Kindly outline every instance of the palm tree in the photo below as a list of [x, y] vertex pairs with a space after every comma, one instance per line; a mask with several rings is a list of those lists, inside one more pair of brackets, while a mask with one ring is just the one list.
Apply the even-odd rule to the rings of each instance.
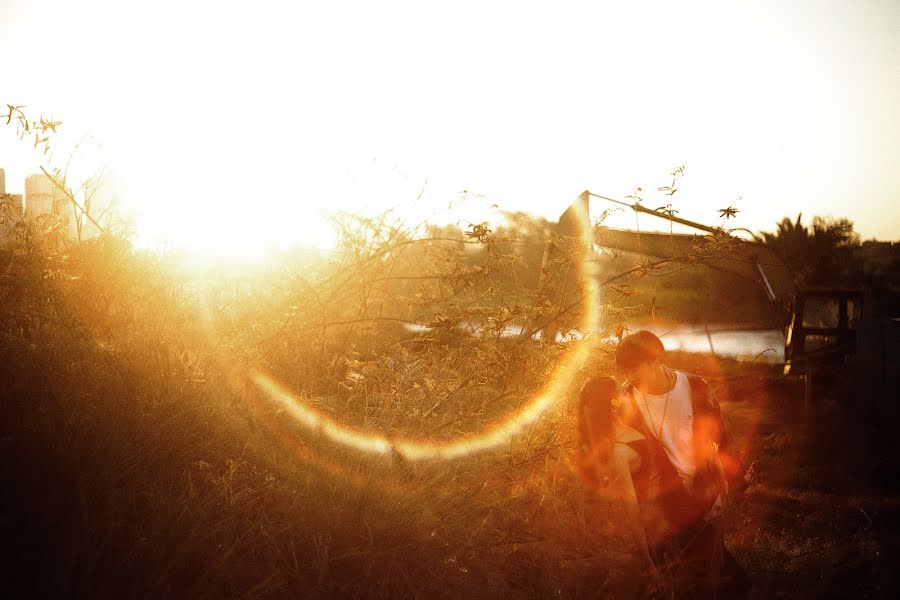
[[762, 237], [765, 243], [779, 254], [800, 285], [825, 285], [846, 284], [855, 281], [855, 273], [858, 261], [857, 251], [860, 246], [859, 236], [854, 232], [852, 222], [844, 218], [834, 219], [815, 217], [811, 227], [805, 226], [802, 222], [802, 213], [793, 221], [785, 216], [777, 225], [777, 229], [775, 233], [763, 232]]

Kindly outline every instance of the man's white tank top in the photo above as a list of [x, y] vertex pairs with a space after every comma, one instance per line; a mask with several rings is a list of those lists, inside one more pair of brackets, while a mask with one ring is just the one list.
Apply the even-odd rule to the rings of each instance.
[[646, 394], [635, 388], [634, 391], [636, 403], [646, 425], [662, 444], [669, 458], [682, 480], [690, 480], [696, 471], [693, 446], [693, 415], [690, 386], [686, 374], [680, 371], [674, 371], [676, 378], [675, 384], [667, 393], [659, 395]]

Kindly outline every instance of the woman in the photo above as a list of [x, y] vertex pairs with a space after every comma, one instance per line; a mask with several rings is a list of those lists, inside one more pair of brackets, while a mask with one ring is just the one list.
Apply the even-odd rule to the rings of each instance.
[[659, 457], [655, 449], [640, 432], [626, 424], [628, 420], [622, 412], [629, 408], [629, 403], [623, 402], [618, 384], [610, 377], [596, 377], [586, 382], [580, 393], [578, 412], [578, 472], [587, 486], [593, 489], [606, 487], [621, 498], [627, 511], [630, 530], [639, 560], [647, 570], [656, 571], [651, 549], [654, 541], [661, 538], [662, 521], [655, 512], [651, 498], [654, 494], [653, 489], [659, 486]]

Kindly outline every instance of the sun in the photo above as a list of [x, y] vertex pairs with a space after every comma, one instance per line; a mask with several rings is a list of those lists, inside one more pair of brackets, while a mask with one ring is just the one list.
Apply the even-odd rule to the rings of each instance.
[[254, 139], [247, 136], [232, 135], [231, 145], [210, 148], [182, 147], [171, 142], [172, 137], [147, 135], [120, 145], [115, 155], [116, 169], [121, 172], [123, 209], [135, 225], [135, 245], [148, 250], [175, 251], [203, 260], [226, 260], [249, 263], [295, 247], [331, 250], [337, 245], [338, 235], [329, 220], [339, 205], [318, 177], [309, 175], [322, 170], [302, 163], [288, 168], [273, 160], [287, 149], [254, 149]]

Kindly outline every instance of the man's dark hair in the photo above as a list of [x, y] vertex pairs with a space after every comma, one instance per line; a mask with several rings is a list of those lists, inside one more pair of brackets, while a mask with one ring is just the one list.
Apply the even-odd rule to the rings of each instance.
[[616, 353], [616, 362], [620, 368], [629, 369], [643, 363], [650, 362], [662, 358], [665, 352], [663, 344], [657, 336], [650, 331], [640, 330], [623, 338], [619, 344]]

